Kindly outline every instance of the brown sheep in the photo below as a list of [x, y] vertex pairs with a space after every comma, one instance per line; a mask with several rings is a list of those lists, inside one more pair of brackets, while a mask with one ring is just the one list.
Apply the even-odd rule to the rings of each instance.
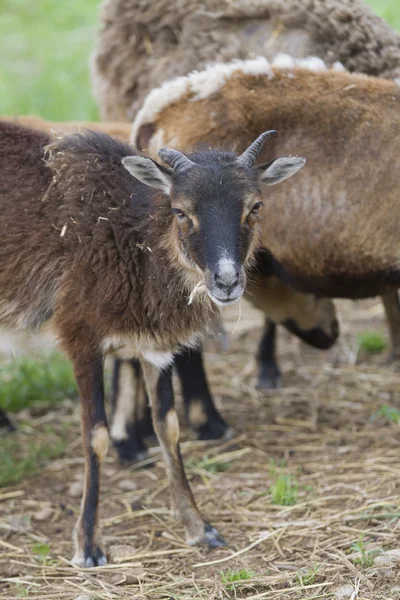
[[42, 132], [4, 121], [0, 125], [1, 202], [3, 223], [0, 250], [0, 325], [11, 330], [48, 330], [54, 335], [72, 362], [82, 403], [82, 423], [86, 470], [82, 509], [75, 531], [75, 563], [86, 567], [105, 564], [98, 525], [98, 503], [101, 463], [107, 452], [108, 436], [103, 384], [103, 356], [115, 350], [126, 358], [139, 357], [151, 403], [154, 426], [164, 455], [174, 508], [184, 528], [188, 544], [205, 543], [212, 547], [223, 543], [216, 530], [203, 519], [196, 506], [187, 481], [179, 449], [179, 426], [174, 404], [171, 376], [173, 355], [181, 346], [194, 345], [199, 336], [219, 320], [219, 308], [241, 299], [257, 239], [257, 216], [262, 204], [260, 184], [274, 184], [291, 176], [304, 165], [305, 159], [293, 157], [279, 158], [264, 169], [252, 167], [266, 140], [276, 135], [275, 131], [263, 133], [240, 155], [222, 151], [205, 151], [187, 156], [167, 148], [158, 153], [167, 167], [133, 153], [131, 147], [104, 134], [87, 131], [55, 139]]
[[145, 96], [151, 89], [176, 76], [185, 75], [196, 68], [200, 70], [210, 63], [252, 58], [260, 55], [270, 58], [282, 51], [297, 57], [318, 56], [330, 65], [339, 60], [348, 70], [391, 78], [400, 77], [400, 35], [381, 19], [373, 14], [363, 1], [356, 0], [180, 0], [173, 2], [162, 0], [104, 0], [100, 14], [101, 24], [92, 63], [93, 90], [103, 119], [129, 121], [139, 108]]
[[[264, 208], [262, 244], [271, 254], [260, 254], [258, 273], [252, 280], [273, 274], [301, 290], [331, 297], [359, 298], [378, 295], [382, 296], [389, 324], [394, 356], [400, 356], [400, 311], [397, 293], [396, 248], [397, 221], [395, 217], [400, 186], [395, 157], [399, 155], [400, 89], [395, 82], [327, 69], [319, 59], [296, 60], [286, 55], [279, 55], [273, 64], [262, 58], [212, 67], [205, 71], [175, 80], [150, 93], [133, 124], [132, 141], [152, 157], [160, 145], [173, 142], [176, 147], [187, 150], [206, 143], [219, 144], [241, 150], [253, 136], [273, 122], [283, 132], [291, 131], [291, 148], [309, 157], [310, 165], [300, 176], [295, 189], [287, 182]], [[272, 158], [268, 150], [261, 156], [265, 162]]]
[[[273, 277], [263, 280], [263, 285], [253, 286], [250, 281], [246, 295], [266, 314], [266, 325], [257, 354], [259, 368], [258, 389], [267, 389], [281, 387], [280, 371], [276, 359], [276, 338], [275, 331], [276, 323], [286, 324], [290, 331], [314, 347], [328, 348], [337, 340], [338, 333], [335, 309], [331, 300], [319, 299], [309, 294], [303, 294], [294, 290]], [[129, 372], [130, 363], [124, 366], [116, 360], [113, 377], [113, 394], [114, 416], [111, 427], [111, 436], [118, 451], [121, 462], [136, 460], [141, 458], [145, 451], [143, 437], [151, 428], [151, 419], [147, 410], [145, 420], [142, 414], [146, 409], [141, 408], [142, 404], [138, 402], [138, 412], [135, 416], [134, 399], [134, 390], [138, 390], [134, 372]], [[187, 417], [190, 424], [200, 439], [216, 439], [230, 435], [231, 430], [215, 406], [205, 376], [200, 352], [183, 350], [176, 358], [175, 366], [180, 378]], [[111, 123], [53, 122], [44, 120], [34, 116], [9, 117], [8, 120], [49, 133], [53, 131], [66, 133], [86, 128], [107, 133], [124, 141], [128, 141], [131, 125], [124, 123]], [[21, 332], [9, 339], [9, 345], [18, 352], [29, 346], [27, 337]], [[4, 412], [4, 426], [9, 425]], [[193, 376], [196, 383], [191, 383]], [[134, 369], [138, 369], [137, 363]]]

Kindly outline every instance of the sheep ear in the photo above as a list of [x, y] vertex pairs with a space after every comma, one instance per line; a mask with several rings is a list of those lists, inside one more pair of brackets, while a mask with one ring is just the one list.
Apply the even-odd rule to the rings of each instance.
[[306, 162], [306, 159], [299, 157], [282, 157], [272, 161], [266, 165], [261, 165], [255, 168], [259, 176], [259, 182], [268, 185], [274, 185], [292, 176], [304, 166]]
[[143, 183], [149, 186], [158, 188], [163, 190], [163, 192], [169, 195], [172, 184], [172, 179], [171, 175], [167, 170], [156, 163], [151, 159], [140, 156], [128, 156], [122, 159], [122, 163], [131, 175]]

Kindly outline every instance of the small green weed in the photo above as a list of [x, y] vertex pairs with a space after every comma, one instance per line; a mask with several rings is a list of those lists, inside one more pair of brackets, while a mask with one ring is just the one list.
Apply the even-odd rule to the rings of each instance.
[[70, 362], [59, 353], [43, 354], [38, 360], [24, 357], [0, 365], [0, 408], [11, 411], [18, 411], [39, 400], [45, 400], [54, 404], [66, 398], [76, 397], [77, 393], [75, 380]]
[[47, 544], [41, 543], [37, 543], [33, 545], [32, 549], [33, 553], [37, 556], [38, 560], [45, 565], [47, 564], [47, 561], [50, 550], [50, 546]]
[[272, 482], [270, 489], [272, 503], [274, 504], [286, 506], [291, 506], [297, 503], [298, 499], [298, 483], [295, 477], [292, 474], [283, 472], [283, 463], [279, 469], [273, 461], [270, 467], [270, 471]]
[[373, 354], [381, 352], [387, 347], [387, 343], [385, 338], [382, 333], [376, 332], [364, 332], [358, 335], [358, 343], [361, 349], [368, 353]]
[[296, 574], [296, 580], [297, 584], [304, 587], [309, 586], [315, 583], [316, 577], [321, 565], [316, 565], [305, 571], [298, 571]]
[[26, 586], [18, 582], [16, 584], [16, 592], [17, 596], [22, 598], [30, 596], [29, 595], [29, 588]]
[[214, 458], [210, 458], [207, 456], [201, 458], [195, 457], [188, 460], [186, 464], [188, 468], [192, 468], [206, 471], [212, 474], [214, 474], [227, 471], [231, 466], [231, 463], [227, 462], [219, 461]]
[[225, 585], [227, 590], [232, 591], [236, 590], [234, 584], [238, 585], [243, 581], [251, 579], [255, 577], [255, 573], [245, 569], [242, 569], [238, 571], [232, 571], [220, 572], [221, 578], [221, 582]]
[[363, 568], [367, 569], [373, 566], [375, 557], [381, 552], [379, 550], [375, 550], [367, 551], [365, 546], [364, 537], [360, 536], [359, 540], [351, 545], [352, 550], [360, 553], [362, 555], [358, 558], [354, 559], [354, 563], [359, 565]]
[[20, 481], [23, 477], [36, 473], [50, 460], [58, 457], [62, 455], [65, 448], [65, 444], [63, 440], [54, 438], [51, 440], [35, 441], [27, 443], [21, 440], [23, 433], [17, 433], [12, 435], [7, 435], [0, 439], [0, 454], [2, 458], [0, 464], [0, 487], [2, 487]]
[[397, 424], [400, 424], [400, 410], [396, 408], [389, 405], [382, 405], [378, 411], [378, 415], [384, 418], [385, 419], [389, 422]]

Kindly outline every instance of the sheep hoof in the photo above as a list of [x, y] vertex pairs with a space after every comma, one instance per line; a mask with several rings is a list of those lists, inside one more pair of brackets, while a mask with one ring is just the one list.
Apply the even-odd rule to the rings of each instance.
[[139, 462], [143, 460], [148, 456], [146, 447], [142, 444], [138, 444], [136, 439], [129, 439], [125, 440], [119, 441], [114, 441], [114, 445], [117, 451], [120, 465], [125, 466]]
[[214, 548], [222, 547], [227, 545], [224, 539], [220, 535], [216, 529], [208, 523], [205, 523], [204, 534], [204, 541], [203, 543], [207, 544], [209, 548], [213, 549]]
[[71, 562], [75, 565], [81, 568], [91, 568], [99, 566], [103, 566], [107, 564], [107, 560], [102, 550], [98, 546], [94, 548], [87, 548], [83, 553], [77, 552], [74, 556]]
[[276, 389], [281, 389], [281, 374], [279, 369], [276, 364], [272, 361], [266, 361], [268, 362], [261, 363], [257, 382], [256, 387], [259, 391], [266, 391]]
[[232, 430], [228, 424], [221, 418], [214, 417], [208, 419], [206, 423], [197, 428], [198, 439], [203, 441], [207, 440], [220, 439], [230, 439], [232, 436]]
[[220, 536], [218, 532], [213, 526], [206, 522], [204, 522], [203, 531], [200, 535], [190, 536], [190, 534], [187, 538], [187, 543], [192, 546], [195, 545], [206, 545], [211, 549], [221, 547], [227, 545], [224, 539]]
[[271, 375], [266, 376], [266, 375], [259, 377], [256, 385], [256, 389], [260, 391], [267, 391], [277, 389], [281, 389], [282, 385], [280, 374]]

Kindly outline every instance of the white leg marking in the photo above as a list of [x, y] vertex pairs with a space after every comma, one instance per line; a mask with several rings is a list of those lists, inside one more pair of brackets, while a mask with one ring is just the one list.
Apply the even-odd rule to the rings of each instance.
[[173, 361], [173, 354], [166, 352], [143, 352], [143, 358], [161, 370], [169, 366]]
[[134, 400], [135, 388], [132, 367], [128, 364], [122, 363], [120, 367], [118, 386], [118, 391], [115, 410], [110, 431], [111, 437], [114, 441], [119, 441], [126, 440], [128, 437], [127, 429], [126, 425], [134, 420]]

